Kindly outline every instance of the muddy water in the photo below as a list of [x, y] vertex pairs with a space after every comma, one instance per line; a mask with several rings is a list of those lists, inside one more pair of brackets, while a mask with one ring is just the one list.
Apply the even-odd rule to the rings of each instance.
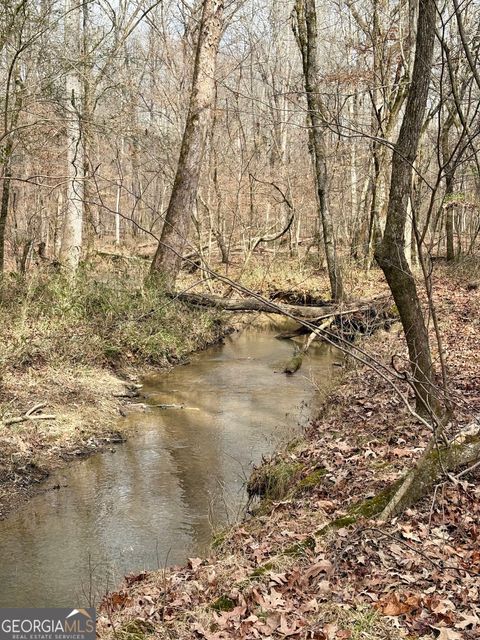
[[289, 378], [277, 372], [292, 353], [292, 342], [275, 340], [273, 330], [249, 330], [228, 338], [223, 346], [214, 348], [194, 357], [191, 363], [147, 380], [143, 389], [148, 404], [184, 404], [184, 409], [150, 408], [127, 419], [137, 422], [138, 434], [113, 452], [98, 455], [74, 464], [49, 481], [52, 489], [36, 497], [0, 524], [0, 606], [72, 606], [87, 605], [118, 584], [125, 574], [180, 563], [203, 552], [212, 538], [212, 530], [240, 518], [245, 499], [245, 482], [252, 464], [274, 450], [281, 441], [291, 437], [315, 411], [334, 374], [338, 354], [325, 346], [314, 346], [301, 371]]

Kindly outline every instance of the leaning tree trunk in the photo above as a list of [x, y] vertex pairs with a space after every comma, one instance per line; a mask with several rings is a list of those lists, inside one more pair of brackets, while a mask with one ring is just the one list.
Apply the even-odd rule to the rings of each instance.
[[318, 62], [318, 47], [317, 20], [315, 0], [296, 0], [295, 5], [296, 24], [294, 30], [302, 58], [304, 81], [311, 127], [311, 147], [317, 186], [320, 218], [322, 226], [326, 257], [332, 297], [336, 301], [341, 300], [344, 296], [342, 277], [336, 249], [332, 218], [328, 203], [328, 176], [325, 113], [325, 108], [322, 101], [319, 84], [320, 72]]
[[438, 484], [444, 475], [450, 473], [457, 473], [460, 469], [467, 467], [463, 473], [467, 471], [469, 466], [477, 465], [480, 458], [480, 436], [477, 432], [464, 438], [460, 443], [454, 441], [444, 445], [433, 437], [415, 466], [406, 475], [380, 515], [380, 520], [387, 520], [401, 513], [421, 499]]
[[160, 276], [168, 288], [173, 288], [182, 264], [182, 258], [188, 238], [191, 217], [196, 203], [199, 179], [209, 130], [212, 125], [212, 109], [215, 99], [215, 76], [217, 53], [222, 32], [224, 0], [204, 0], [203, 9], [198, 38], [189, 108], [173, 189], [166, 215], [161, 237], [151, 267], [151, 274]]
[[386, 277], [400, 315], [409, 352], [418, 411], [429, 414], [435, 409], [434, 388], [434, 376], [428, 335], [415, 281], [405, 256], [405, 229], [412, 178], [412, 167], [416, 157], [427, 101], [434, 46], [436, 8], [434, 0], [420, 0], [415, 59], [411, 83], [404, 116], [398, 139], [394, 149], [392, 164], [392, 173], [386, 223], [383, 239], [376, 250], [375, 256]]
[[81, 130], [81, 84], [78, 72], [75, 67], [78, 61], [78, 55], [80, 51], [79, 35], [80, 31], [80, 10], [74, 0], [66, 0], [65, 27], [65, 49], [69, 52], [68, 67], [65, 81], [67, 132], [67, 171], [68, 175], [66, 204], [60, 257], [60, 261], [73, 275], [77, 270], [80, 259], [82, 247], [83, 213], [84, 203], [84, 158]]

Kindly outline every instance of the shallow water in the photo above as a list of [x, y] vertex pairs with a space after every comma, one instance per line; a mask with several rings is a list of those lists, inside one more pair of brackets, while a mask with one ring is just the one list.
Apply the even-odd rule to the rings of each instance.
[[50, 487], [60, 484], [62, 488], [41, 493], [0, 524], [0, 606], [84, 606], [97, 601], [106, 590], [115, 588], [125, 574], [180, 563], [205, 551], [212, 538], [212, 527], [217, 528], [240, 518], [245, 501], [245, 483], [252, 465], [274, 450], [280, 442], [292, 437], [317, 409], [334, 375], [338, 352], [324, 345], [313, 346], [299, 373], [290, 378], [278, 372], [292, 353], [293, 342], [274, 340], [274, 330], [248, 330], [228, 338], [223, 346], [215, 347], [193, 357], [191, 363], [147, 379], [143, 389], [148, 404], [184, 404], [183, 410], [151, 408], [128, 417], [138, 426], [138, 434], [111, 453], [99, 454], [64, 469], [49, 480]]

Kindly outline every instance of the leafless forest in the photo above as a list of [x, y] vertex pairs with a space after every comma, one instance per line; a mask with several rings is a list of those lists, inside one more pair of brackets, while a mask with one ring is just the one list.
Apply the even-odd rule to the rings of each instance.
[[[206, 426], [222, 411], [218, 398], [245, 397], [251, 411], [269, 380], [274, 407], [277, 380], [288, 391], [321, 348], [335, 355], [321, 381], [313, 380], [315, 412], [300, 441], [257, 467], [247, 485], [250, 500], [263, 499], [263, 510], [224, 536], [210, 568], [195, 559], [187, 568], [137, 577], [103, 599], [101, 637], [116, 637], [115, 625], [139, 616], [153, 625], [123, 634], [124, 640], [141, 640], [151, 633], [170, 638], [205, 638], [429, 638], [476, 638], [480, 627], [478, 541], [480, 445], [480, 363], [478, 359], [480, 296], [480, 4], [473, 0], [71, 0], [1, 0], [0, 9], [1, 138], [0, 151], [0, 518], [70, 456], [83, 456], [123, 440], [124, 421], [141, 393], [143, 369], [162, 374], [195, 353], [253, 325], [259, 312], [282, 319], [282, 353], [291, 346], [288, 363], [260, 374], [255, 388], [239, 392], [249, 375], [224, 390], [224, 376], [215, 377], [211, 416], [193, 365], [192, 390]], [[343, 604], [353, 616], [337, 635], [318, 623], [320, 602]], [[376, 610], [369, 622], [379, 635], [365, 635], [358, 625], [358, 602]], [[184, 401], [153, 404], [147, 395], [143, 411], [185, 409]], [[318, 419], [316, 402], [331, 381], [337, 381]], [[251, 425], [236, 405], [228, 422]], [[377, 614], [396, 619], [392, 627], [376, 628]], [[184, 494], [196, 486], [195, 461]], [[239, 578], [233, 589], [226, 576], [230, 570]], [[237, 360], [257, 360], [248, 352]]]
[[[246, 260], [254, 250], [323, 256], [323, 231], [316, 194], [311, 113], [319, 120], [328, 207], [334, 249], [345, 263], [367, 268], [372, 264], [375, 238], [381, 237], [386, 217], [392, 158], [410, 86], [415, 48], [415, 28], [418, 10], [414, 2], [329, 2], [317, 8], [315, 48], [310, 93], [306, 94], [300, 43], [302, 4], [280, 0], [270, 2], [230, 2], [221, 12], [221, 38], [212, 87], [211, 122], [204, 122], [204, 151], [196, 158], [200, 181], [191, 205], [185, 239], [186, 253], [197, 253], [207, 261], [220, 257], [226, 263], [239, 252]], [[1, 2], [2, 145], [2, 189], [0, 233], [3, 269], [25, 273], [44, 259], [75, 267], [78, 261], [105, 244], [140, 248], [160, 236], [174, 181], [187, 112], [203, 3], [152, 2]], [[475, 3], [436, 5], [435, 49], [428, 98], [411, 185], [405, 237], [406, 258], [416, 263], [415, 225], [426, 254], [454, 257], [475, 252], [479, 235], [478, 102], [478, 8]], [[315, 98], [315, 113], [306, 98]]]

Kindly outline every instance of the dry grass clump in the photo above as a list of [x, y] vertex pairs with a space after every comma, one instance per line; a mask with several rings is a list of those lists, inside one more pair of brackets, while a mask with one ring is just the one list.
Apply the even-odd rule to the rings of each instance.
[[107, 274], [86, 266], [78, 277], [74, 286], [61, 274], [39, 273], [27, 281], [13, 276], [4, 279], [0, 286], [0, 320], [4, 329], [0, 337], [0, 360], [3, 370], [11, 368], [17, 370], [48, 365], [139, 365], [150, 364], [162, 366], [178, 361], [188, 353], [217, 339], [220, 334], [218, 316], [209, 311], [190, 311], [186, 313], [183, 305], [168, 298], [157, 286], [145, 284], [139, 274], [131, 274], [128, 270]]

